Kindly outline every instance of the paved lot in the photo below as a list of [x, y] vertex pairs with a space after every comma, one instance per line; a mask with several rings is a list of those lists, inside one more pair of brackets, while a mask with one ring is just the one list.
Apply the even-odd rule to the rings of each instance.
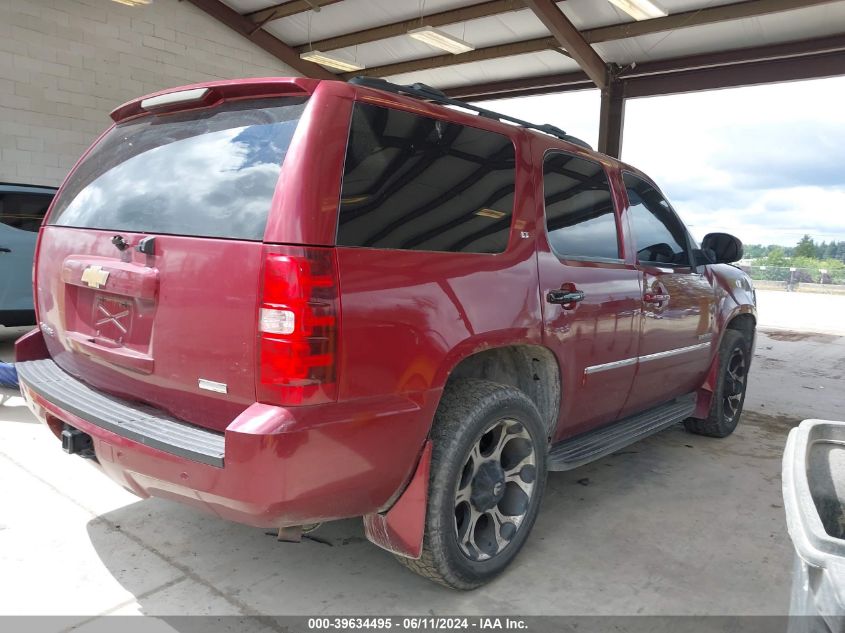
[[781, 329], [790, 329], [803, 332], [815, 332], [845, 335], [845, 295], [799, 293], [767, 290], [757, 292], [759, 316], [762, 327]]
[[[188, 614], [373, 614], [383, 613], [544, 614], [781, 614], [787, 612], [792, 550], [785, 528], [780, 489], [780, 458], [787, 431], [800, 419], [812, 417], [844, 418], [845, 337], [776, 331], [760, 334], [743, 421], [734, 435], [724, 441], [695, 437], [676, 427], [577, 471], [551, 474], [544, 506], [531, 539], [514, 566], [496, 582], [469, 594], [448, 591], [406, 572], [386, 553], [365, 541], [359, 519], [325, 525], [316, 534], [322, 540], [283, 545], [261, 530], [230, 524], [164, 500], [140, 500], [108, 481], [88, 462], [63, 454], [53, 436], [33, 419], [13, 391], [0, 392], [0, 614], [76, 614], [80, 621], [105, 613]], [[0, 331], [0, 356], [9, 356], [11, 334]]]

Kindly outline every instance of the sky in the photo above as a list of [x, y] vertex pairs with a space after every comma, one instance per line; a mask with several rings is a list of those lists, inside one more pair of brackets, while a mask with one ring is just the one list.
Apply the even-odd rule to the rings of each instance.
[[[845, 77], [627, 100], [622, 160], [641, 169], [656, 181], [697, 240], [713, 230], [734, 233], [745, 243], [793, 245], [806, 233], [818, 241], [845, 240]], [[535, 122], [550, 122], [596, 146], [598, 136], [599, 94], [596, 90], [484, 102], [483, 106]]]

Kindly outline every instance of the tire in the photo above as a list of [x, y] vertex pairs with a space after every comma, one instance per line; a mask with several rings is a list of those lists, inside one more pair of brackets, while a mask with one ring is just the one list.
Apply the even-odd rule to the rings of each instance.
[[474, 589], [491, 580], [505, 569], [520, 551], [536, 519], [545, 486], [547, 443], [546, 432], [536, 407], [524, 393], [512, 387], [482, 380], [459, 380], [447, 386], [436, 414], [431, 433], [433, 448], [422, 556], [418, 560], [396, 556], [402, 564], [416, 573], [447, 587], [464, 590]]
[[695, 434], [721, 438], [726, 437], [734, 431], [741, 416], [747, 385], [748, 370], [750, 365], [750, 344], [741, 333], [735, 330], [726, 330], [719, 351], [719, 372], [717, 385], [712, 398], [710, 411], [706, 419], [689, 418], [683, 423], [688, 431]]

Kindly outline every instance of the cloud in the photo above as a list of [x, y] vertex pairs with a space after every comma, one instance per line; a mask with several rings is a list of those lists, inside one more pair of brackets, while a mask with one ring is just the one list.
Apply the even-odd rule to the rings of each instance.
[[680, 214], [689, 225], [694, 236], [699, 238], [708, 232], [723, 230], [733, 232], [745, 242], [753, 243], [794, 245], [804, 234], [810, 234], [818, 241], [845, 238], [845, 188], [834, 190], [813, 186], [805, 186], [785, 189], [762, 191], [757, 199], [739, 206], [721, 204], [714, 208], [704, 206], [698, 200], [677, 205]]
[[[807, 232], [817, 240], [845, 240], [845, 116], [841, 107], [845, 100], [845, 78], [836, 78], [632, 100], [627, 103], [623, 159], [645, 171], [656, 181], [698, 238], [713, 230], [735, 231], [745, 242], [793, 244]], [[491, 103], [490, 107], [532, 120], [550, 122], [595, 143], [598, 135], [599, 96], [596, 90], [587, 92], [514, 99]]]

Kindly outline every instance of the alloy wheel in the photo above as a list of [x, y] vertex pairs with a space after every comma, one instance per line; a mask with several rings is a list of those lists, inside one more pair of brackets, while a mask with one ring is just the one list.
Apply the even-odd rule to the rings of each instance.
[[727, 365], [724, 390], [723, 395], [724, 411], [725, 417], [732, 421], [735, 418], [739, 411], [744, 391], [747, 372], [746, 367], [745, 355], [741, 349], [734, 349], [728, 361]]
[[537, 476], [534, 444], [525, 426], [513, 419], [500, 419], [489, 426], [473, 445], [462, 468], [455, 492], [455, 527], [459, 545], [463, 554], [473, 561], [484, 561], [498, 555], [512, 543], [530, 508], [534, 493]]

